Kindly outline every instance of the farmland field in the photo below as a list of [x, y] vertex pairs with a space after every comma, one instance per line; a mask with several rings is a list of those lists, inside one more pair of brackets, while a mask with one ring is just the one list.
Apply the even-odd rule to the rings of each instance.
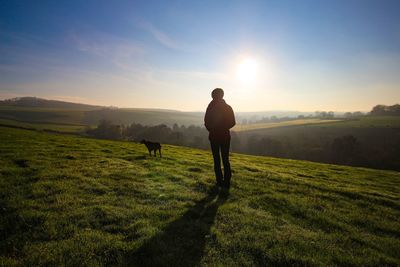
[[81, 125], [88, 125], [93, 126], [98, 124], [100, 120], [108, 120], [116, 124], [123, 124], [128, 125], [134, 123], [140, 123], [144, 125], [149, 125], [166, 124], [171, 126], [175, 123], [187, 125], [193, 124], [196, 125], [203, 125], [203, 113], [199, 112], [183, 112], [171, 110], [143, 109], [138, 109], [122, 108], [118, 109], [112, 108], [98, 108], [91, 110], [70, 109], [31, 107], [0, 106], [0, 119], [13, 120], [22, 122], [35, 123]]
[[163, 145], [163, 158], [149, 157], [144, 146], [135, 143], [89, 139], [82, 137], [0, 127], [0, 266], [108, 266], [113, 265], [160, 266], [243, 266], [260, 265], [283, 266], [400, 266], [400, 172], [384, 171], [238, 154], [232, 154], [233, 182], [230, 192], [215, 189], [210, 155], [208, 151], [167, 145]]
[[257, 130], [267, 129], [280, 127], [305, 125], [322, 124], [330, 124], [332, 123], [341, 121], [342, 120], [326, 119], [294, 119], [296, 120], [291, 120], [279, 122], [260, 123], [248, 124], [239, 124], [235, 126], [232, 130], [236, 132], [244, 131]]
[[331, 124], [324, 124], [318, 126], [321, 126], [327, 127], [354, 128], [400, 128], [400, 116], [364, 116], [359, 118], [343, 120], [339, 122]]
[[365, 128], [400, 128], [400, 116], [362, 116], [362, 117], [351, 119], [299, 119], [287, 121], [279, 122], [262, 123], [243, 125], [241, 124], [234, 127], [233, 130], [237, 132], [250, 131], [257, 131], [257, 132], [274, 128], [282, 127], [297, 126], [305, 127], [322, 128]]
[[57, 132], [68, 133], [83, 133], [87, 126], [79, 125], [58, 124], [48, 123], [33, 123], [16, 121], [14, 120], [0, 119], [0, 125], [5, 126], [9, 126], [19, 128], [37, 130], [53, 131]]

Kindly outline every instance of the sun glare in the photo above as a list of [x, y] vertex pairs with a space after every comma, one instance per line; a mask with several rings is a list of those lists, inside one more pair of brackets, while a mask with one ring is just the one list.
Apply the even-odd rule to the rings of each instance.
[[257, 77], [258, 68], [258, 64], [254, 59], [250, 58], [244, 58], [238, 65], [236, 71], [236, 75], [239, 80], [244, 83], [254, 83]]

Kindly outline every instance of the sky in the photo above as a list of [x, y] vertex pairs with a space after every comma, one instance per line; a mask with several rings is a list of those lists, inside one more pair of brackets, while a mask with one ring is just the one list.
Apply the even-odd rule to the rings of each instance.
[[204, 111], [211, 98], [211, 90], [219, 86], [225, 90], [225, 100], [237, 111], [295, 110], [302, 111], [330, 110], [337, 111], [368, 111], [376, 104], [392, 105], [400, 102], [400, 10], [400, 0], [295, 1], [218, 1], [72, 1], [21, 1], [0, 1], [0, 99], [24, 96], [30, 96], [109, 106], [144, 108], [161, 108], [188, 111]]

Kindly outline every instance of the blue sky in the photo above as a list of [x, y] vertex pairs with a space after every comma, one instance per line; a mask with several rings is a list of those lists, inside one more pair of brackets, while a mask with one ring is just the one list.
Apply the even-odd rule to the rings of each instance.
[[[362, 1], [99, 1], [1, 1], [0, 6], [0, 99], [26, 95], [80, 102], [127, 107], [165, 108], [183, 110], [204, 110], [210, 99], [210, 91], [216, 87], [224, 88], [227, 101], [238, 111], [287, 110], [334, 110], [343, 111], [368, 110], [376, 104], [394, 104], [400, 100], [400, 1]], [[251, 79], [244, 81], [238, 79], [238, 66], [249, 57], [257, 66]]]

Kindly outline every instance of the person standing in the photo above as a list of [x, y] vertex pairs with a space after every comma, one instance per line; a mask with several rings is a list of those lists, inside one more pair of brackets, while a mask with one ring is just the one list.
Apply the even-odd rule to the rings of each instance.
[[[219, 187], [224, 187], [229, 189], [232, 174], [229, 159], [230, 140], [231, 138], [229, 130], [236, 124], [233, 109], [223, 100], [224, 92], [221, 88], [217, 88], [212, 91], [211, 95], [213, 99], [208, 105], [204, 119], [205, 126], [209, 133], [209, 139], [213, 156], [214, 164], [214, 169], [216, 177], [216, 182]], [[222, 173], [221, 166], [221, 156], [224, 168], [224, 174]]]

